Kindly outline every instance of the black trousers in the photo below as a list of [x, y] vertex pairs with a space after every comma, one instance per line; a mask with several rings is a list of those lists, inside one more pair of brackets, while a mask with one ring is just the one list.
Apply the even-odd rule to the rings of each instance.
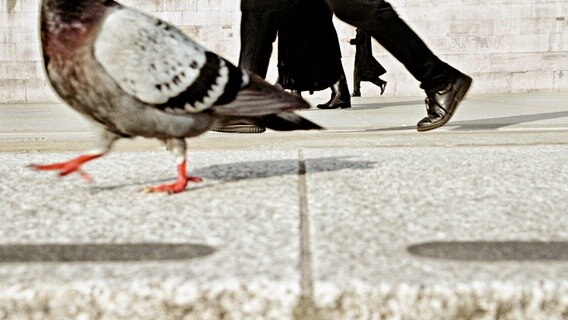
[[266, 76], [269, 63], [272, 52], [272, 45], [276, 38], [278, 30], [284, 18], [284, 11], [277, 11], [243, 10], [241, 20], [241, 45], [239, 61], [239, 67], [249, 70], [265, 78]]
[[290, 7], [278, 31], [278, 81], [284, 88], [299, 91], [317, 91], [326, 89], [337, 83], [340, 78], [345, 78], [341, 60], [341, 51], [337, 33], [332, 20], [333, 14], [324, 0], [301, 0]]
[[[398, 60], [402, 63], [417, 80], [421, 82], [421, 88], [428, 90], [442, 89], [448, 82], [454, 80], [460, 73], [455, 69], [439, 59], [418, 36], [398, 15], [389, 3], [383, 0], [326, 0], [331, 9], [337, 17], [346, 22], [365, 31], [375, 39]], [[251, 12], [243, 12], [241, 28], [241, 54], [239, 62], [240, 66], [265, 77], [277, 30], [283, 14], [279, 12]]]
[[417, 80], [421, 82], [421, 88], [428, 90], [442, 89], [448, 82], [454, 80], [460, 73], [455, 69], [439, 59], [418, 36], [398, 15], [390, 4], [383, 0], [327, 0], [330, 7], [338, 18], [356, 27], [363, 29], [375, 39], [398, 60], [402, 63]]

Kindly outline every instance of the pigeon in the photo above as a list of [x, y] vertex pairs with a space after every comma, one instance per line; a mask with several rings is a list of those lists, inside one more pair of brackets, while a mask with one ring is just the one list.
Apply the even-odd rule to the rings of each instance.
[[176, 193], [184, 191], [189, 182], [201, 182], [200, 177], [186, 176], [186, 138], [195, 137], [213, 128], [241, 121], [281, 131], [323, 129], [320, 126], [294, 113], [294, 110], [309, 108], [309, 104], [299, 96], [289, 93], [268, 83], [259, 76], [235, 66], [225, 59], [206, 49], [174, 26], [157, 18], [110, 0], [41, 0], [41, 37], [43, 60], [47, 78], [53, 89], [65, 103], [98, 125], [100, 132], [96, 148], [66, 162], [43, 165], [39, 164], [29, 165], [36, 170], [55, 170], [61, 177], [75, 172], [90, 182], [91, 177], [81, 169], [81, 165], [107, 154], [118, 139], [137, 137], [160, 139], [177, 158], [177, 177], [176, 182], [149, 187], [145, 191]]

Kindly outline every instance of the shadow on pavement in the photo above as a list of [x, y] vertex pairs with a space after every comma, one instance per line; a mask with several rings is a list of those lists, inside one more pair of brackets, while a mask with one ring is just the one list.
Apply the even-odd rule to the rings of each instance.
[[457, 131], [478, 130], [482, 129], [487, 130], [494, 130], [513, 125], [532, 122], [556, 119], [568, 117], [568, 111], [562, 111], [560, 112], [555, 112], [526, 115], [511, 116], [505, 117], [483, 119], [451, 122], [448, 124], [451, 126], [459, 126], [456, 128], [452, 128], [452, 130]]
[[[213, 165], [193, 171], [192, 173], [207, 179], [211, 179], [220, 180], [226, 182], [238, 181], [248, 179], [255, 179], [298, 174], [298, 166], [299, 160], [295, 159], [288, 159], [284, 160], [256, 161]], [[336, 171], [347, 169], [356, 169], [361, 170], [370, 169], [374, 167], [375, 162], [355, 160], [357, 161], [348, 160], [349, 157], [328, 157], [326, 158], [310, 158], [306, 159], [306, 163], [308, 174], [321, 172]]]
[[[543, 113], [537, 114], [512, 116], [493, 118], [471, 120], [459, 121], [450, 121], [443, 127], [453, 131], [469, 131], [492, 130], [497, 130], [504, 127], [526, 123], [556, 119], [568, 117], [568, 111], [563, 111], [559, 112]], [[403, 131], [416, 131], [416, 126], [397, 126], [399, 127], [372, 128], [357, 130], [350, 130], [350, 132], [380, 132]]]
[[[259, 179], [280, 176], [299, 174], [299, 159], [285, 159], [283, 160], [274, 160], [228, 163], [211, 165], [191, 171], [187, 174], [194, 176], [198, 176], [204, 179], [204, 183], [192, 184], [188, 185], [188, 191], [210, 187], [224, 183], [233, 182], [251, 179]], [[375, 162], [356, 160], [349, 160], [349, 157], [327, 157], [323, 158], [309, 158], [305, 160], [308, 174], [312, 174], [320, 172], [338, 171], [347, 169], [366, 170], [374, 167]], [[141, 185], [150, 185], [154, 184], [174, 181], [176, 178], [172, 176], [164, 179], [111, 186], [106, 186], [90, 187], [91, 192], [95, 193], [105, 191], [120, 189], [120, 188]]]
[[411, 100], [411, 101], [389, 102], [382, 103], [362, 104], [352, 103], [353, 108], [351, 109], [354, 110], [369, 110], [380, 109], [390, 107], [405, 106], [418, 105], [422, 105], [424, 104], [424, 100]]
[[0, 263], [24, 263], [57, 262], [121, 262], [144, 261], [185, 260], [203, 257], [211, 254], [216, 250], [208, 245], [196, 244], [134, 243], [136, 244], [126, 243], [128, 244], [24, 244], [0, 245]]
[[408, 251], [412, 254], [420, 257], [444, 260], [467, 261], [495, 262], [500, 261], [568, 261], [568, 241], [543, 242], [539, 241], [449, 241], [445, 242], [429, 242], [409, 246]]

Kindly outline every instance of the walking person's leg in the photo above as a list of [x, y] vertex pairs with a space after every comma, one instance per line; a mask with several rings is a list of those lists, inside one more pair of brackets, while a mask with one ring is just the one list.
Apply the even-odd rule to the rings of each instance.
[[357, 67], [354, 68], [353, 79], [353, 90], [352, 97], [359, 97], [361, 96], [360, 87], [361, 80], [360, 73]]
[[241, 46], [239, 60], [239, 67], [254, 72], [265, 79], [272, 53], [272, 47], [276, 37], [278, 28], [277, 24], [278, 18], [276, 17], [278, 13], [258, 11], [243, 11], [241, 21], [241, 39], [240, 37]]
[[372, 83], [376, 85], [380, 88], [380, 95], [383, 95], [387, 84], [387, 82], [379, 77], [376, 78], [370, 81]]
[[[280, 13], [267, 11], [255, 10], [243, 10], [241, 20], [241, 47], [239, 59], [239, 67], [253, 72], [264, 78], [266, 77], [272, 51], [273, 42], [275, 41], [277, 33]], [[228, 133], [262, 133], [267, 129], [242, 120], [237, 122], [212, 129], [214, 131]]]
[[337, 17], [348, 23], [364, 30], [373, 37], [398, 60], [402, 63], [417, 80], [421, 82], [421, 88], [427, 92], [427, 106], [428, 116], [418, 122], [417, 127], [418, 131], [425, 131], [437, 128], [448, 122], [468, 90], [472, 79], [439, 59], [418, 36], [398, 15], [389, 3], [383, 0], [326, 0]]

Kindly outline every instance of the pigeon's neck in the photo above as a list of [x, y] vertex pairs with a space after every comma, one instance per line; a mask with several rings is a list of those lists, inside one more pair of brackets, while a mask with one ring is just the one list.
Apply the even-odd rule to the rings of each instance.
[[71, 49], [80, 45], [81, 41], [87, 39], [89, 34], [100, 22], [110, 7], [117, 4], [111, 0], [43, 0], [41, 10], [42, 39], [44, 43], [48, 42], [58, 49], [57, 51]]
[[113, 5], [114, 2], [110, 0], [43, 0], [42, 7], [42, 13], [44, 17], [53, 22], [63, 24], [70, 24], [83, 23], [87, 24], [103, 15], [107, 8]]

